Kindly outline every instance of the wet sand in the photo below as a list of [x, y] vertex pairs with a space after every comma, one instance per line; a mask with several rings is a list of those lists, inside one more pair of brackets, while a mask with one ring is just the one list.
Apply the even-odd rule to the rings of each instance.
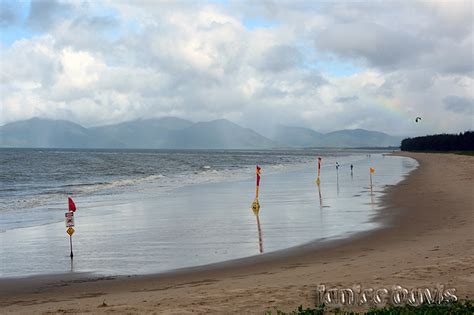
[[376, 219], [384, 223], [385, 227], [378, 230], [360, 234], [353, 238], [324, 244], [311, 244], [269, 254], [163, 274], [132, 277], [96, 277], [86, 274], [45, 276], [15, 280], [0, 280], [0, 312], [5, 313], [66, 313], [100, 312], [145, 313], [261, 313], [275, 307], [281, 310], [292, 310], [301, 304], [314, 307], [314, 298], [317, 285], [349, 287], [356, 284], [366, 287], [391, 287], [396, 284], [409, 288], [420, 287], [435, 287], [440, 284], [457, 289], [456, 294], [461, 299], [474, 297], [474, 161], [472, 157], [448, 154], [398, 153], [417, 159], [420, 165], [409, 177], [397, 185], [388, 189], [383, 201], [384, 207]]

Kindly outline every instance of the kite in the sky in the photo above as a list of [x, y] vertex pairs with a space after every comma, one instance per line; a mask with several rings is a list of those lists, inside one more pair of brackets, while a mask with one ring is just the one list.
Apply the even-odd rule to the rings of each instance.
[[421, 120], [421, 117], [416, 117], [415, 122], [417, 122]]

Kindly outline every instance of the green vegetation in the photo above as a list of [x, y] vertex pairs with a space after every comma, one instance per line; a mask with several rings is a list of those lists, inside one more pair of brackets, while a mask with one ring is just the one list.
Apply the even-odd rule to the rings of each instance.
[[[412, 306], [408, 305], [402, 306], [389, 306], [382, 308], [378, 308], [370, 309], [369, 311], [360, 313], [341, 309], [338, 308], [332, 309], [327, 308], [324, 304], [314, 308], [308, 308], [304, 309], [301, 305], [297, 310], [288, 312], [288, 313], [277, 310], [276, 315], [320, 315], [325, 314], [348, 315], [412, 315], [422, 314], [425, 315], [431, 315], [444, 314], [455, 315], [474, 314], [474, 301], [470, 300], [465, 300], [467, 301], [448, 302], [437, 304], [424, 304], [417, 306]], [[267, 314], [274, 314], [272, 311], [268, 311]]]
[[474, 156], [474, 151], [415, 151], [410, 150], [410, 152], [428, 153], [445, 154], [453, 154], [469, 156]]
[[453, 153], [461, 155], [474, 156], [474, 151], [457, 151], [453, 152]]
[[425, 136], [421, 137], [409, 138], [402, 140], [401, 145], [401, 151], [421, 151], [425, 152], [438, 151], [446, 152], [449, 151], [453, 152], [462, 151], [474, 151], [474, 131], [467, 131], [459, 134], [442, 134]]

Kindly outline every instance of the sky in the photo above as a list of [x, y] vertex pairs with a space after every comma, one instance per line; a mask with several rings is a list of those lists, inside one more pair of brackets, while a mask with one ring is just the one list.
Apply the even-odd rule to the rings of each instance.
[[226, 0], [195, 1], [109, 0], [80, 1], [40, 0], [0, 0], [0, 107], [0, 124], [37, 117], [69, 120], [87, 127], [140, 119], [173, 116], [200, 122], [223, 118], [258, 131], [277, 125], [301, 126], [324, 132], [358, 128], [382, 131], [395, 135], [416, 135], [474, 130], [474, 47], [474, 1], [317, 1], [281, 0], [240, 1]]

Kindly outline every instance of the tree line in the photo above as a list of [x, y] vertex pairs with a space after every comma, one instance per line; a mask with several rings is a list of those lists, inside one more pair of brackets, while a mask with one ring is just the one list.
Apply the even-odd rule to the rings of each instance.
[[465, 131], [467, 132], [456, 134], [445, 134], [431, 135], [404, 139], [401, 143], [401, 150], [404, 151], [474, 151], [474, 131]]

